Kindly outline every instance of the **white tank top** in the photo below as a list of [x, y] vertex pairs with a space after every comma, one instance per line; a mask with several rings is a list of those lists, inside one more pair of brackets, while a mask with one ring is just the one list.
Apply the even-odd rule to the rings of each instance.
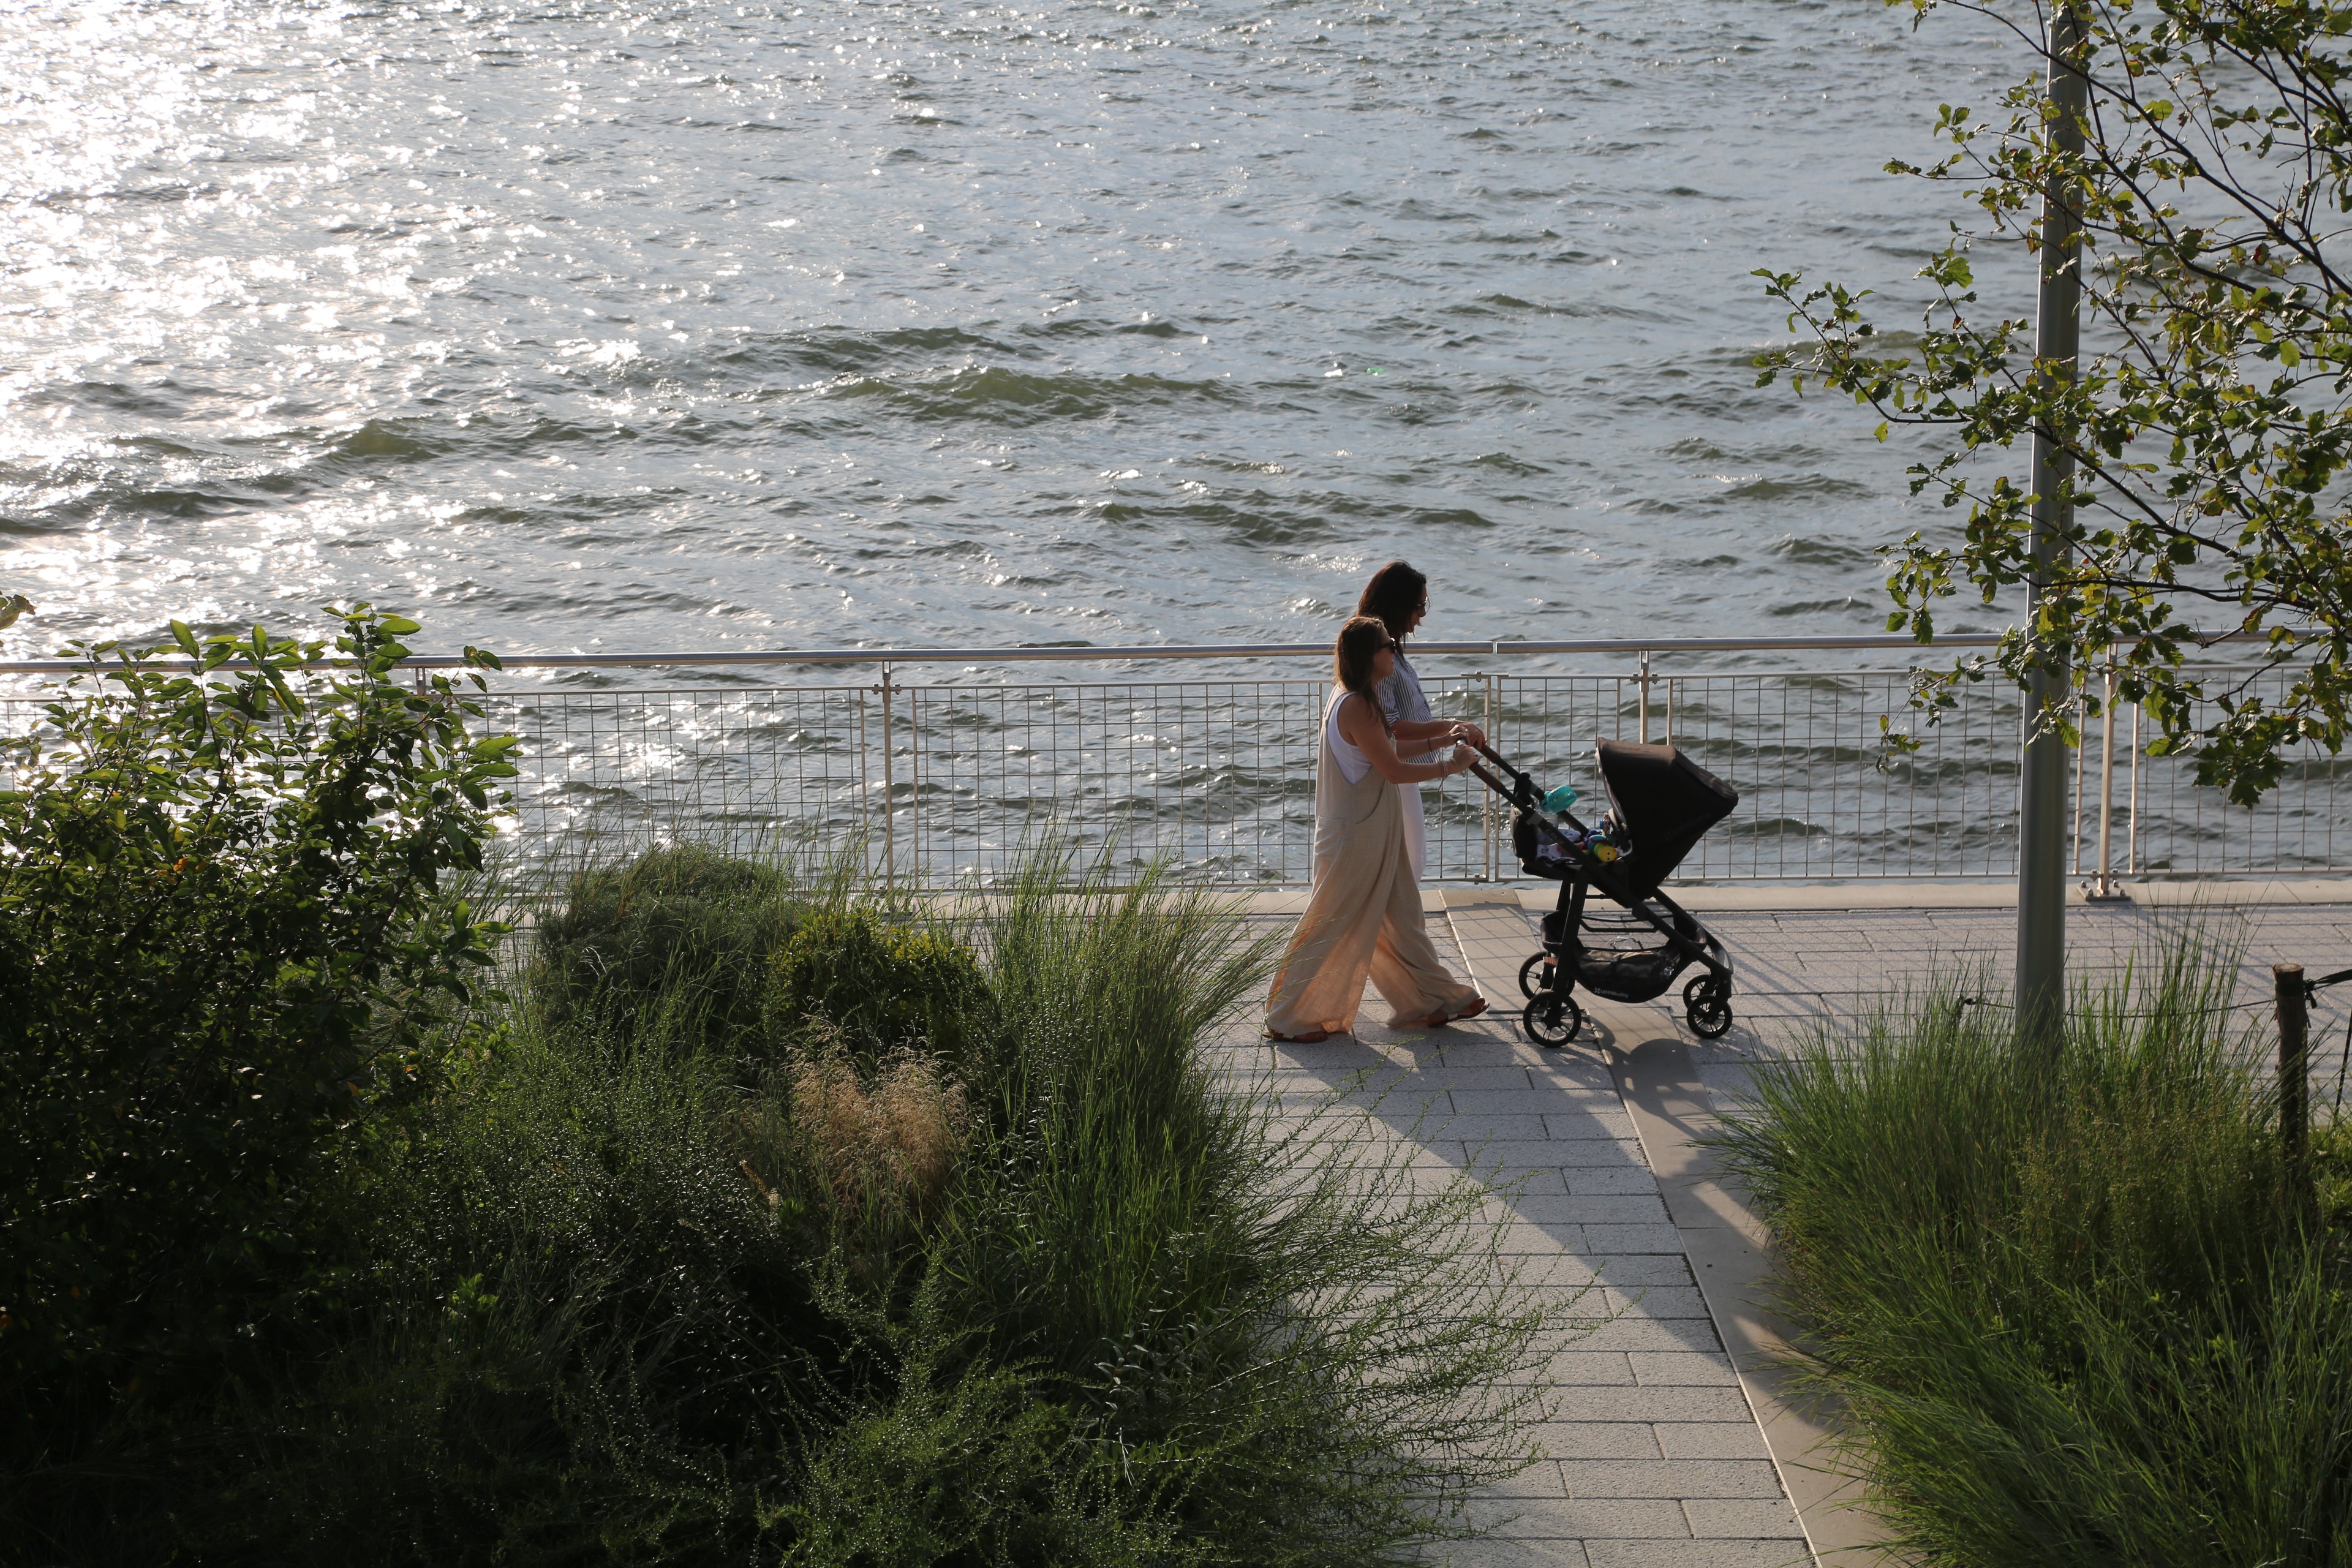
[[1349, 695], [1344, 687], [1337, 687], [1328, 706], [1324, 728], [1325, 739], [1344, 778], [1351, 784], [1360, 782], [1372, 767], [1369, 759], [1361, 751], [1345, 739], [1341, 731], [1338, 718], [1340, 703]]

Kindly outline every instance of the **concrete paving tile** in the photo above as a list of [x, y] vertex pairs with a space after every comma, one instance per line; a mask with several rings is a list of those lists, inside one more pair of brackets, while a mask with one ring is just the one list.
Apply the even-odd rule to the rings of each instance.
[[1644, 1164], [1636, 1163], [1629, 1166], [1580, 1166], [1566, 1171], [1567, 1191], [1578, 1194], [1634, 1194], [1654, 1195], [1657, 1191], [1654, 1178]]
[[1613, 1089], [1613, 1079], [1606, 1063], [1578, 1050], [1549, 1050], [1541, 1052], [1527, 1068], [1531, 1082], [1538, 1086], [1548, 1085], [1600, 1090]]
[[[1448, 1169], [1459, 1172], [1470, 1167], [1467, 1147], [1458, 1140], [1433, 1139], [1399, 1152], [1399, 1158], [1412, 1168], [1423, 1170]], [[1500, 1168], [1498, 1163], [1489, 1158], [1483, 1158], [1477, 1163], [1481, 1173]]]
[[1475, 1146], [1480, 1143], [1498, 1144], [1549, 1141], [1549, 1118], [1538, 1114], [1515, 1115], [1485, 1113], [1472, 1114], [1446, 1113], [1431, 1120], [1431, 1130]]
[[1649, 1225], [1625, 1224], [1583, 1225], [1584, 1249], [1614, 1254], [1668, 1253], [1679, 1256], [1684, 1252], [1680, 1233], [1672, 1224], [1661, 1223]]
[[[1542, 1194], [1524, 1194], [1510, 1201], [1510, 1206], [1518, 1219], [1530, 1223], [1551, 1224], [1575, 1224], [1592, 1211], [1583, 1205], [1592, 1203], [1595, 1194], [1555, 1191]], [[1571, 1187], [1576, 1184], [1567, 1179], [1575, 1173], [1553, 1173], [1566, 1184]], [[1654, 1190], [1654, 1185], [1646, 1172], [1637, 1173]]]
[[1654, 1186], [1648, 1194], [1572, 1194], [1566, 1198], [1561, 1218], [1586, 1225], [1655, 1225], [1670, 1223], [1664, 1204]]
[[1440, 1568], [1591, 1568], [1582, 1541], [1545, 1538], [1509, 1540], [1488, 1537], [1464, 1542], [1446, 1542], [1425, 1549], [1429, 1561]]
[[1591, 1385], [1578, 1389], [1567, 1406], [1580, 1419], [1595, 1421], [1698, 1422], [1704, 1421], [1747, 1422], [1753, 1427], [1753, 1418], [1743, 1392], [1734, 1384], [1717, 1386], [1669, 1385], [1604, 1386]]
[[1507, 1254], [1555, 1254], [1580, 1249], [1576, 1245], [1580, 1238], [1577, 1227], [1570, 1224], [1544, 1224], [1519, 1222], [1500, 1226], [1497, 1239], [1497, 1249]]
[[1711, 1319], [1698, 1318], [1664, 1319], [1626, 1312], [1596, 1323], [1580, 1342], [1580, 1349], [1601, 1351], [1715, 1353], [1722, 1348]]
[[1556, 1123], [1550, 1135], [1557, 1138], [1633, 1137], [1633, 1123], [1613, 1096], [1608, 1104], [1547, 1110], [1546, 1119]]
[[1727, 1355], [1694, 1352], [1629, 1352], [1628, 1359], [1639, 1383], [1655, 1386], [1715, 1385], [1736, 1387], [1737, 1381]]
[[1638, 1498], [1782, 1500], [1779, 1478], [1769, 1459], [1760, 1455], [1750, 1460], [1560, 1460], [1569, 1495], [1580, 1498]]
[[1549, 1458], [1557, 1460], [1656, 1460], [1664, 1457], [1650, 1424], [1638, 1422], [1555, 1421], [1538, 1425], [1528, 1435]]
[[1405, 1075], [1404, 1081], [1456, 1093], [1513, 1093], [1538, 1089], [1530, 1068], [1519, 1063], [1491, 1066], [1472, 1066], [1441, 1062], [1417, 1067]]
[[1696, 1282], [1685, 1258], [1647, 1254], [1591, 1254], [1581, 1259], [1591, 1267], [1592, 1277], [1615, 1289], [1631, 1290], [1654, 1285], [1696, 1287]]
[[1539, 1141], [1498, 1141], [1477, 1145], [1484, 1158], [1507, 1167], [1567, 1169], [1580, 1166], [1626, 1167], [1645, 1168], [1639, 1142], [1630, 1138], [1557, 1138]]
[[1802, 1539], [1802, 1532], [1792, 1509], [1784, 1498], [1772, 1500], [1755, 1500], [1695, 1499], [1685, 1500], [1684, 1510], [1695, 1535], [1703, 1538]]
[[1568, 1351], [1553, 1355], [1545, 1364], [1543, 1373], [1561, 1387], [1632, 1386], [1636, 1381], [1625, 1352]]
[[1658, 1422], [1653, 1428], [1656, 1441], [1665, 1458], [1675, 1459], [1757, 1459], [1769, 1457], [1758, 1426], [1753, 1418], [1735, 1421]]
[[1452, 1091], [1453, 1107], [1458, 1114], [1533, 1115], [1551, 1112], [1602, 1118], [1622, 1118], [1622, 1105], [1613, 1087], [1592, 1089], [1527, 1085], [1521, 1087], [1498, 1089], [1456, 1089]]
[[1616, 1541], [1590, 1542], [1587, 1547], [1589, 1568], [1810, 1568], [1813, 1558], [1801, 1541], [1668, 1541], [1661, 1542]]
[[1622, 1310], [1662, 1320], [1696, 1319], [1711, 1321], [1702, 1293], [1695, 1287], [1656, 1286], [1622, 1290], [1612, 1287], [1602, 1289], [1603, 1310], [1613, 1312]]
[[1569, 1496], [1558, 1460], [1540, 1456], [1518, 1472], [1483, 1489], [1479, 1496], [1495, 1500], [1527, 1502], [1555, 1502], [1565, 1500]]
[[1517, 1039], [1475, 1036], [1458, 1029], [1448, 1032], [1451, 1037], [1416, 1052], [1413, 1058], [1418, 1065], [1442, 1065], [1459, 1068], [1528, 1066], [1539, 1059], [1533, 1047], [1523, 1047]]
[[1687, 1523], [1675, 1501], [1665, 1500], [1475, 1500], [1466, 1504], [1465, 1514], [1473, 1523], [1493, 1526], [1499, 1538], [1596, 1541], [1623, 1539], [1691, 1542]]
[[[1568, 1196], [1566, 1173], [1558, 1169], [1520, 1168], [1505, 1173], [1481, 1169], [1480, 1177], [1496, 1193], [1498, 1201], [1515, 1207], [1519, 1202]], [[1489, 1176], [1501, 1176], [1502, 1180], [1488, 1180]]]

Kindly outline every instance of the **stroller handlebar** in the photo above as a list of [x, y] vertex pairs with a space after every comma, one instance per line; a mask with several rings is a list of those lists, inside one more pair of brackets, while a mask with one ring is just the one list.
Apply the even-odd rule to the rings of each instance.
[[[1571, 841], [1567, 833], [1534, 807], [1538, 805], [1530, 777], [1507, 762], [1489, 746], [1482, 744], [1475, 748], [1511, 777], [1514, 783], [1508, 785], [1482, 764], [1472, 763], [1469, 770], [1487, 787], [1526, 811], [1537, 830], [1583, 859], [1586, 856], [1581, 845]], [[1570, 826], [1581, 830], [1583, 825], [1565, 810], [1559, 814]]]

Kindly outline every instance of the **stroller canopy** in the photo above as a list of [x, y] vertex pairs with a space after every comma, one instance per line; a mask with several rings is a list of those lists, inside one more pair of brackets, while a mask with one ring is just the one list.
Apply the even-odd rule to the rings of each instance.
[[1622, 867], [1637, 898], [1652, 895], [1711, 827], [1730, 813], [1739, 799], [1735, 790], [1667, 744], [1637, 744], [1601, 739], [1597, 743], [1598, 767], [1617, 817], [1629, 835], [1633, 848]]

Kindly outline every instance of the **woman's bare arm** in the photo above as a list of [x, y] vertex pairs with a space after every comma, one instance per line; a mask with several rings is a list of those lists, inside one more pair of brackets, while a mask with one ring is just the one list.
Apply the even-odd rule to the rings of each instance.
[[1404, 763], [1398, 754], [1394, 741], [1361, 695], [1351, 693], [1340, 705], [1338, 722], [1343, 737], [1359, 749], [1382, 777], [1395, 784], [1417, 784], [1435, 781], [1462, 771], [1469, 765], [1468, 753], [1458, 749], [1434, 763]]
[[1391, 732], [1391, 739], [1400, 744], [1418, 743], [1421, 747], [1465, 740], [1474, 745], [1484, 743], [1485, 734], [1475, 724], [1465, 721], [1432, 719], [1425, 721], [1398, 721]]

